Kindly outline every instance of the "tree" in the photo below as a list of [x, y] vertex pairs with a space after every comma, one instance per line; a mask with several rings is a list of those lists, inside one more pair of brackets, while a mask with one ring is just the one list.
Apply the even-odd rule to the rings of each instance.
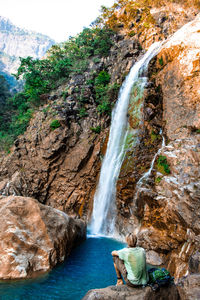
[[9, 119], [10, 121], [10, 115], [8, 105], [8, 99], [10, 96], [9, 85], [7, 81], [4, 77], [5, 76], [0, 75], [0, 130], [3, 129], [5, 129], [7, 127], [7, 123]]

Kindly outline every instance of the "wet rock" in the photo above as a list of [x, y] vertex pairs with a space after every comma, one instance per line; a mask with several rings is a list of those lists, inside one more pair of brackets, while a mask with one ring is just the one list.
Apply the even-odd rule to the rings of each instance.
[[102, 289], [95, 289], [90, 291], [86, 294], [82, 300], [115, 300], [130, 300], [128, 299], [135, 300], [149, 300], [147, 299], [156, 300], [178, 300], [179, 298], [178, 292], [175, 286], [165, 287], [160, 288], [160, 290], [155, 292], [150, 287], [140, 288], [132, 288], [125, 285], [121, 286], [112, 286]]
[[0, 276], [1, 279], [14, 279], [31, 277], [49, 270], [58, 263], [63, 261], [70, 252], [73, 247], [82, 240], [86, 238], [86, 227], [83, 221], [71, 218], [62, 212], [47, 206], [41, 204], [33, 198], [9, 196], [9, 197], [0, 196], [0, 220], [1, 224], [0, 235], [1, 242], [0, 249], [0, 265], [1, 263]]

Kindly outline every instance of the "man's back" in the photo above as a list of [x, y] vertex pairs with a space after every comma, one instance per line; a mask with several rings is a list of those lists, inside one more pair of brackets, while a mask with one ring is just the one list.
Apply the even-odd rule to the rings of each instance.
[[135, 247], [133, 248], [125, 248], [121, 250], [117, 251], [119, 258], [123, 260], [128, 274], [127, 277], [130, 282], [135, 285], [142, 285], [147, 283], [148, 281], [148, 274], [146, 266], [146, 256], [145, 251], [143, 248], [139, 247]]

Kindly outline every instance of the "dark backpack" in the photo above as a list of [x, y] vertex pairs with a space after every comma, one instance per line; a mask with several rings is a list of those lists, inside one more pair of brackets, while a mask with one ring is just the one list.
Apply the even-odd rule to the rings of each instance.
[[157, 288], [164, 286], [168, 286], [169, 284], [173, 284], [173, 280], [174, 278], [170, 275], [169, 271], [164, 268], [152, 268], [148, 270], [149, 278], [149, 280], [148, 284], [152, 287], [153, 290], [159, 289]]

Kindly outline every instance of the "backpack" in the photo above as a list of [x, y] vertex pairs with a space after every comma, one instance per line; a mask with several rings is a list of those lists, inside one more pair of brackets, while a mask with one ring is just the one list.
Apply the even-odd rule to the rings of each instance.
[[149, 280], [148, 284], [152, 287], [153, 290], [157, 290], [159, 287], [166, 286], [170, 284], [173, 284], [173, 280], [174, 278], [170, 275], [169, 271], [164, 268], [152, 268], [148, 270], [149, 278]]

